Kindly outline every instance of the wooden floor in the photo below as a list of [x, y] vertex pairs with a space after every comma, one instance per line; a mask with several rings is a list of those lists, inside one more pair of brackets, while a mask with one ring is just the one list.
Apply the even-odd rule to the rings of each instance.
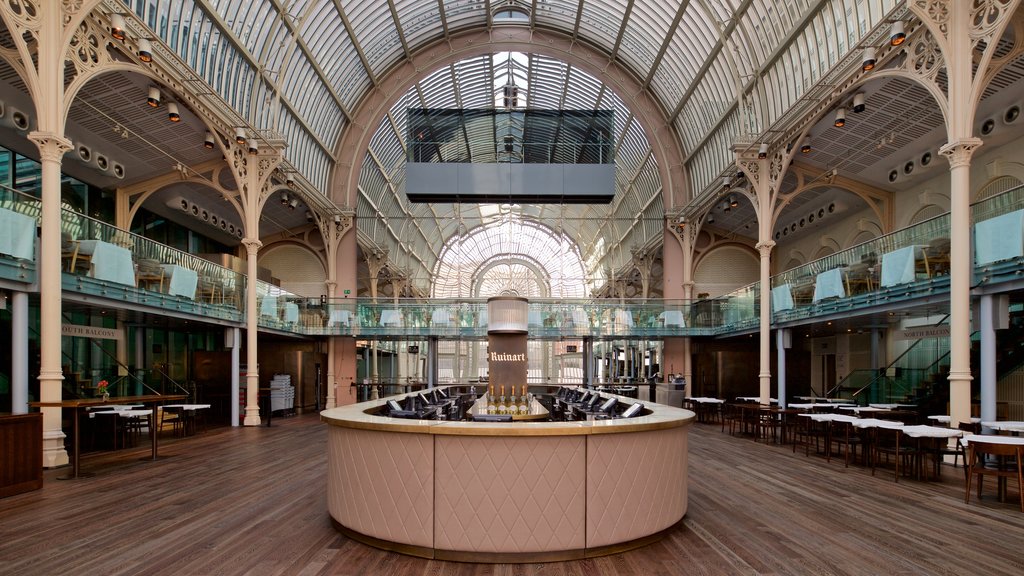
[[964, 505], [962, 471], [946, 466], [942, 482], [894, 481], [890, 470], [872, 477], [869, 470], [814, 456], [721, 433], [716, 425], [696, 425], [691, 433], [689, 510], [683, 525], [657, 544], [616, 556], [574, 562], [528, 565], [481, 565], [428, 561], [380, 551], [344, 538], [332, 528], [325, 506], [325, 428], [313, 415], [273, 421], [273, 428], [210, 429], [193, 438], [162, 442], [160, 461], [144, 461], [148, 448], [88, 455], [82, 465], [94, 477], [64, 481], [55, 479], [65, 471], [47, 471], [43, 490], [0, 500], [0, 574], [25, 576], [65, 574], [228, 575], [238, 574], [467, 575], [848, 574], [1024, 574], [1024, 518], [1015, 501], [1001, 504], [993, 497]]

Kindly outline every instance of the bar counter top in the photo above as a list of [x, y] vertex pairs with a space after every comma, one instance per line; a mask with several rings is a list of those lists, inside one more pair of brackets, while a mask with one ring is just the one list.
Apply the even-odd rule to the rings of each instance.
[[[404, 398], [406, 394], [321, 411], [321, 421], [331, 425], [357, 429], [440, 435], [505, 436], [558, 436], [621, 433], [672, 428], [687, 425], [695, 418], [695, 412], [660, 404], [644, 402], [644, 407], [651, 412], [643, 416], [589, 421], [555, 422], [520, 421], [512, 422], [484, 422], [400, 419], [377, 415], [376, 411], [390, 399]], [[604, 393], [605, 397], [615, 397], [627, 405], [638, 401], [633, 398]]]

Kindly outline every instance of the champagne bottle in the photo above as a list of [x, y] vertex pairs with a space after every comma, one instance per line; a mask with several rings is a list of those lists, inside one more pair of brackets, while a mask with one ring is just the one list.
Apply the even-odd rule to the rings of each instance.
[[497, 414], [497, 408], [496, 399], [494, 391], [494, 387], [492, 384], [489, 388], [487, 404], [487, 414]]
[[518, 410], [520, 414], [524, 415], [529, 413], [530, 409], [528, 401], [527, 393], [527, 385], [524, 384], [521, 390], [521, 394], [519, 400], [519, 405]]
[[500, 387], [500, 394], [498, 404], [498, 414], [506, 414], [508, 411], [506, 403], [505, 388], [503, 384]]

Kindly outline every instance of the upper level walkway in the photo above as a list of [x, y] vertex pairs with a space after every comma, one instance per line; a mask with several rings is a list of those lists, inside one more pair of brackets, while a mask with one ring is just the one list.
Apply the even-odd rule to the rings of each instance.
[[[244, 327], [245, 274], [125, 231], [65, 208], [62, 213], [63, 298], [116, 308], [129, 308], [232, 326]], [[796, 325], [837, 316], [848, 317], [947, 301], [949, 288], [949, 217], [948, 213], [776, 275], [771, 280], [772, 323], [777, 326]], [[760, 302], [758, 282], [717, 298], [696, 300], [534, 299], [529, 304], [529, 333], [531, 338], [655, 339], [686, 336], [726, 336], [757, 329]], [[260, 328], [301, 336], [338, 335], [383, 339], [422, 339], [428, 337], [486, 338], [487, 326], [486, 300], [393, 300], [309, 298], [292, 294], [269, 283], [257, 281]], [[974, 274], [972, 285], [976, 292], [1000, 292], [1024, 288], [1024, 188], [1017, 188], [972, 205]], [[4, 188], [0, 192], [0, 286], [35, 293], [39, 199]]]

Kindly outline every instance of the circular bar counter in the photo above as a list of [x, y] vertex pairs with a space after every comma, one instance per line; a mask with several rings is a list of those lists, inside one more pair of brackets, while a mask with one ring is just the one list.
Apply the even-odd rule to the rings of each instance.
[[647, 414], [634, 418], [567, 422], [521, 422], [501, 423], [396, 419], [375, 415], [387, 398], [321, 411], [321, 420], [328, 425], [327, 504], [336, 528], [354, 539], [381, 548], [428, 558], [478, 562], [534, 562], [567, 560], [615, 553], [654, 542], [682, 519], [687, 509], [687, 439], [694, 412], [656, 404], [646, 404]]

